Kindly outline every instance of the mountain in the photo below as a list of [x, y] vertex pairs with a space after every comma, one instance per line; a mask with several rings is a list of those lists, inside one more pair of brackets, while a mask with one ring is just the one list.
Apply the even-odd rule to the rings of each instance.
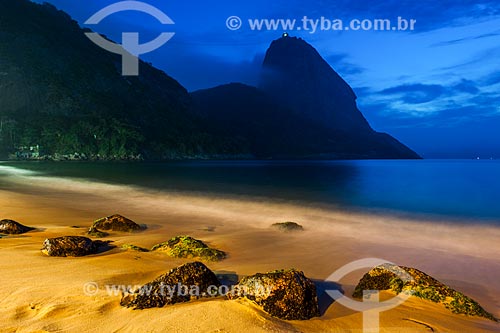
[[407, 159], [416, 159], [420, 158], [416, 153], [386, 133], [375, 132], [357, 108], [355, 95], [352, 89], [328, 64], [313, 47], [301, 39], [286, 36], [272, 42], [267, 51], [262, 68], [262, 78], [258, 88], [237, 84], [226, 85], [191, 93], [194, 104], [208, 131], [238, 138], [242, 142], [246, 142], [252, 153], [258, 158], [314, 158], [337, 159], [379, 159], [384, 158]]
[[199, 123], [188, 111], [191, 101], [188, 92], [176, 81], [161, 71], [144, 62], [140, 63], [140, 77], [125, 77], [121, 75], [121, 57], [106, 51], [95, 45], [84, 35], [85, 31], [65, 13], [48, 4], [39, 5], [26, 0], [0, 0], [0, 153], [4, 158], [8, 155], [22, 157], [51, 156], [72, 156], [94, 159], [135, 159], [140, 157], [150, 159], [193, 158], [209, 156], [222, 150], [223, 145], [213, 141], [209, 135], [204, 132]]
[[195, 111], [203, 122], [207, 131], [211, 134], [223, 138], [233, 138], [243, 150], [248, 152], [253, 157], [263, 159], [383, 159], [412, 159], [419, 158], [417, 154], [387, 134], [370, 131], [351, 134], [346, 131], [338, 131], [317, 123], [313, 120], [296, 115], [288, 108], [281, 105], [272, 97], [257, 88], [237, 83], [233, 83], [209, 89], [197, 91], [191, 94]]
[[323, 153], [336, 149], [340, 149], [339, 144], [343, 144], [344, 140], [328, 129], [317, 125], [311, 121], [290, 114], [290, 109], [282, 106], [257, 88], [237, 83], [233, 83], [215, 88], [197, 91], [191, 94], [195, 110], [205, 125], [205, 129], [214, 135], [233, 138], [252, 156], [258, 158], [306, 158], [317, 157]]
[[331, 67], [311, 45], [301, 39], [286, 35], [281, 38], [272, 42], [265, 56], [259, 88], [273, 97], [278, 103], [287, 107], [295, 114], [319, 124], [324, 125], [332, 129], [344, 131], [367, 131], [372, 129], [357, 107], [356, 102], [356, 95], [352, 89]]
[[419, 158], [415, 153], [388, 135], [374, 132], [357, 109], [353, 90], [337, 75], [311, 46], [299, 39], [287, 38], [273, 42], [267, 54], [263, 69], [263, 78], [259, 88], [236, 84], [190, 93], [175, 80], [147, 63], [140, 61], [140, 77], [125, 77], [121, 75], [121, 57], [98, 47], [86, 37], [82, 28], [65, 13], [48, 4], [36, 4], [26, 0], [0, 0], [0, 158], [120, 160], [139, 159], [155, 160], [225, 158]]

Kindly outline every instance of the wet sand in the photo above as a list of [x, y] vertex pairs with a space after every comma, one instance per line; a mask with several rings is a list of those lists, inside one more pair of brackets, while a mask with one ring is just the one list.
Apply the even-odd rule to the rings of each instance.
[[[362, 316], [335, 303], [330, 305], [321, 317], [306, 321], [283, 321], [269, 317], [248, 301], [213, 299], [149, 310], [135, 311], [119, 307], [120, 296], [108, 295], [105, 285], [140, 285], [187, 261], [170, 258], [160, 253], [142, 253], [121, 250], [118, 246], [128, 243], [148, 248], [177, 235], [190, 235], [229, 253], [228, 259], [207, 265], [214, 271], [234, 272], [240, 276], [292, 267], [303, 271], [309, 277], [316, 280], [324, 280], [342, 266], [354, 260], [374, 257], [417, 268], [473, 298], [496, 316], [500, 318], [500, 228], [489, 226], [464, 226], [443, 224], [438, 221], [412, 221], [394, 217], [334, 211], [295, 203], [273, 202], [240, 197], [232, 199], [180, 193], [165, 194], [131, 187], [33, 176], [20, 174], [11, 180], [19, 187], [14, 191], [0, 190], [1, 218], [9, 218], [39, 229], [21, 236], [11, 236], [0, 239], [1, 269], [0, 332], [13, 332], [250, 332], [361, 332]], [[500, 332], [500, 325], [484, 319], [475, 319], [453, 314], [442, 306], [413, 298], [399, 307], [381, 314], [382, 332], [429, 332], [429, 326], [436, 332]], [[81, 258], [51, 258], [43, 256], [39, 251], [44, 238], [68, 235], [83, 235], [94, 219], [117, 213], [149, 226], [147, 231], [135, 234], [111, 233], [109, 237], [118, 247], [102, 254]], [[306, 228], [304, 232], [285, 233], [269, 228], [273, 222], [297, 221]], [[367, 269], [350, 274], [339, 282], [348, 295]], [[96, 282], [100, 290], [93, 296], [85, 296], [83, 286], [89, 282]]]

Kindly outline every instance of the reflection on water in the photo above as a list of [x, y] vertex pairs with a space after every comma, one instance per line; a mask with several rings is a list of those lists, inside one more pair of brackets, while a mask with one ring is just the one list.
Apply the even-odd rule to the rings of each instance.
[[255, 197], [326, 204], [349, 209], [355, 208], [386, 209], [411, 213], [439, 214], [456, 217], [500, 219], [500, 206], [496, 203], [500, 195], [500, 161], [433, 160], [421, 161], [278, 161], [184, 162], [160, 163], [64, 163], [42, 162], [16, 162], [2, 163], [0, 167], [0, 185], [4, 187], [6, 175], [31, 175], [25, 170], [46, 176], [80, 178], [104, 182], [139, 186], [158, 190], [211, 193], [226, 195], [249, 195]]

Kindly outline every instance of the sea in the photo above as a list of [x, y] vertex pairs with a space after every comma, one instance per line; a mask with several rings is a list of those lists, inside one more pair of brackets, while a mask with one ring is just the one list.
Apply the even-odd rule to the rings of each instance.
[[471, 223], [500, 225], [500, 160], [355, 160], [351, 161], [190, 161], [168, 162], [40, 162], [0, 162], [0, 189], [15, 190], [15, 186], [9, 180], [22, 174], [26, 186], [38, 176], [69, 179], [78, 181], [125, 185], [155, 191], [159, 194], [175, 192], [211, 196], [228, 196], [232, 198], [251, 198], [255, 200], [284, 202], [302, 205], [314, 205], [340, 210], [397, 215], [417, 219], [424, 217], [455, 223]]

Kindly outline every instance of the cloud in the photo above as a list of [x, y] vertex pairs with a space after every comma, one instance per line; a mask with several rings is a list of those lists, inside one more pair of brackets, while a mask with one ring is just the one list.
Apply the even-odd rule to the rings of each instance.
[[455, 99], [464, 99], [466, 95], [476, 95], [480, 93], [480, 90], [475, 82], [467, 79], [461, 79], [461, 80], [448, 86], [444, 86], [439, 84], [423, 84], [417, 83], [405, 84], [387, 88], [378, 92], [377, 95], [384, 96], [396, 97], [396, 100], [392, 99], [393, 102], [402, 102], [405, 104], [415, 105], [427, 103], [439, 100], [445, 103], [449, 103]]
[[[462, 79], [446, 85], [410, 83], [392, 87], [367, 95], [361, 96], [359, 105], [360, 109], [367, 118], [374, 128], [389, 131], [399, 128], [451, 128], [476, 124], [492, 122], [500, 123], [500, 107], [497, 106], [500, 99], [500, 92], [490, 89], [479, 88], [478, 82]], [[500, 73], [494, 73], [490, 78], [500, 80]]]
[[[495, 116], [500, 115], [500, 107], [498, 107], [498, 100], [500, 100], [500, 93], [496, 92], [487, 92], [485, 93], [481, 93], [471, 97], [465, 101], [465, 104], [475, 107], [477, 111], [478, 109], [482, 111], [481, 116]], [[472, 113], [473, 116], [477, 115], [477, 112], [473, 112]]]
[[165, 69], [166, 73], [177, 80], [190, 91], [209, 88], [232, 82], [239, 82], [254, 86], [259, 82], [264, 54], [258, 52], [250, 61], [229, 61], [224, 58], [197, 53], [197, 50], [189, 47], [170, 49], [166, 48], [165, 51], [154, 53], [145, 58], [154, 63], [162, 63], [162, 69]]
[[495, 72], [494, 72], [484, 78], [483, 83], [486, 86], [491, 86], [500, 83], [500, 70]]
[[488, 49], [483, 49], [472, 56], [467, 60], [457, 64], [440, 68], [438, 70], [446, 70], [444, 71], [452, 70], [454, 71], [458, 69], [462, 69], [470, 67], [477, 67], [478, 64], [483, 64], [486, 62], [496, 61], [500, 56], [500, 47], [496, 46]]
[[467, 37], [451, 40], [439, 42], [431, 45], [431, 47], [436, 47], [447, 46], [461, 43], [463, 42], [477, 40], [485, 38], [494, 37], [500, 36], [500, 31], [495, 31], [497, 32], [488, 33], [475, 36]]
[[467, 93], [471, 94], [475, 94], [479, 93], [479, 89], [473, 81], [465, 79], [462, 79], [459, 83], [455, 84], [452, 88], [454, 91]]
[[372, 88], [366, 86], [363, 86], [359, 87], [352, 87], [355, 92], [356, 95], [359, 96], [367, 96], [373, 93], [373, 92]]
[[349, 55], [345, 53], [334, 53], [325, 57], [325, 59], [330, 65], [335, 70], [342, 76], [356, 75], [365, 72], [365, 68], [357, 65], [349, 61]]
[[405, 103], [410, 104], [420, 104], [429, 102], [438, 98], [444, 94], [446, 90], [443, 86], [435, 84], [431, 85], [421, 84], [405, 84], [398, 86], [394, 87], [385, 89], [379, 92], [379, 94], [386, 95], [398, 95], [401, 100]]
[[493, 119], [500, 122], [500, 114], [496, 108], [491, 103], [494, 96], [481, 96], [468, 101], [468, 105], [462, 105], [452, 102], [433, 112], [425, 112], [418, 116], [406, 112], [402, 112], [397, 106], [388, 101], [361, 105], [361, 111], [365, 114], [372, 125], [376, 128], [446, 128], [460, 126], [482, 122], [487, 122], [487, 119]]

